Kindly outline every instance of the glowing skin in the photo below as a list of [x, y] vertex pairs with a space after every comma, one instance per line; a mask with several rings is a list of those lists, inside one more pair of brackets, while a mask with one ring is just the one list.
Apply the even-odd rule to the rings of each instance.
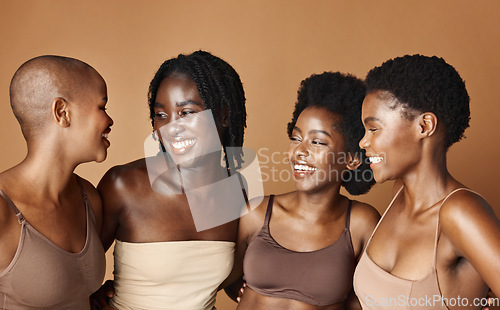
[[[89, 70], [85, 75], [85, 80], [80, 91], [80, 95], [73, 102], [72, 98], [68, 98], [68, 104], [72, 105], [76, 110], [75, 117], [72, 117], [72, 125], [76, 128], [75, 132], [78, 136], [78, 140], [82, 142], [79, 148], [74, 151], [89, 157], [82, 160], [101, 162], [105, 160], [107, 156], [107, 150], [110, 146], [110, 142], [108, 138], [113, 121], [106, 112], [107, 94], [107, 88], [105, 83], [101, 76], [93, 70]], [[88, 151], [84, 150], [88, 145]]]
[[292, 132], [291, 141], [288, 148], [289, 159], [292, 169], [297, 189], [304, 191], [316, 191], [320, 190], [334, 181], [339, 181], [341, 173], [346, 167], [345, 163], [341, 159], [345, 157], [339, 156], [344, 150], [344, 138], [335, 127], [335, 123], [340, 120], [338, 116], [325, 109], [316, 107], [308, 107], [300, 115]]
[[221, 150], [219, 135], [212, 119], [211, 111], [205, 111], [205, 106], [198, 92], [196, 84], [188, 77], [184, 75], [174, 75], [164, 79], [160, 85], [156, 96], [154, 128], [158, 133], [167, 151], [171, 156], [174, 162], [185, 168], [193, 167], [195, 164], [200, 165], [200, 161], [208, 159], [206, 154], [213, 153]]
[[416, 139], [416, 134], [418, 131], [418, 119], [412, 121], [407, 119], [402, 116], [399, 107], [391, 108], [392, 101], [387, 99], [381, 99], [378, 91], [367, 95], [364, 100], [362, 110], [362, 118], [365, 129], [365, 134], [363, 138], [359, 143], [360, 147], [366, 150], [366, 154], [371, 163], [370, 166], [374, 174], [375, 180], [379, 183], [389, 180], [394, 180], [405, 174], [415, 167], [421, 156], [421, 148]]

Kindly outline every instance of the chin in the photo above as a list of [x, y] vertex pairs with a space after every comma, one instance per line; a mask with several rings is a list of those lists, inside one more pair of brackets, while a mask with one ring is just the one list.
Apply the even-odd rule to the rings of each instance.
[[189, 168], [194, 168], [196, 165], [197, 167], [197, 162], [195, 158], [185, 157], [187, 158], [180, 158], [176, 156], [177, 157], [172, 157], [174, 164], [180, 168], [188, 169]]
[[302, 192], [311, 193], [309, 192], [314, 192], [318, 190], [318, 184], [317, 184], [313, 182], [295, 182], [295, 186], [297, 190], [297, 191]]
[[374, 180], [375, 178], [376, 183], [380, 184], [385, 182], [386, 180], [381, 178], [374, 175]]
[[98, 156], [95, 160], [95, 162], [99, 163], [104, 162], [107, 157], [107, 151], [105, 154]]

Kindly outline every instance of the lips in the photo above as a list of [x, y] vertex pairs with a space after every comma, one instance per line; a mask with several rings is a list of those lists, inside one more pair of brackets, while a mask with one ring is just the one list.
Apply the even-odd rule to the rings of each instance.
[[169, 141], [171, 148], [175, 154], [180, 155], [185, 153], [196, 143], [196, 139], [177, 139], [173, 141]]
[[102, 139], [105, 143], [108, 148], [110, 145], [110, 141], [108, 140], [109, 134], [111, 130], [112, 129], [108, 128], [102, 133], [101, 137]]
[[292, 163], [292, 167], [295, 178], [302, 178], [314, 174], [317, 169], [316, 167], [310, 165], [305, 162], [294, 162], [296, 163]]
[[380, 163], [384, 160], [384, 158], [380, 156], [368, 156], [368, 160], [370, 161], [370, 166], [372, 166], [376, 165]]
[[311, 171], [315, 171], [318, 169], [312, 166], [304, 165], [295, 164], [293, 167], [295, 171], [302, 172]]

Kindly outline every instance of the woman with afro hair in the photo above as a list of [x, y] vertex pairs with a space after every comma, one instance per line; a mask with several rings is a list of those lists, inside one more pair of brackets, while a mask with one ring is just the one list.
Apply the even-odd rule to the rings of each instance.
[[471, 310], [484, 307], [489, 288], [498, 295], [500, 291], [500, 223], [486, 200], [457, 180], [449, 173], [446, 163], [446, 155], [450, 146], [461, 139], [470, 119], [469, 98], [464, 82], [456, 70], [441, 58], [418, 55], [408, 55], [390, 60], [371, 70], [366, 77], [367, 93], [362, 106], [362, 118], [365, 128], [365, 135], [358, 145], [366, 151], [376, 181], [380, 183], [395, 179], [395, 196], [370, 238], [356, 269], [354, 283], [355, 291], [364, 309], [455, 309], [461, 306]]
[[[303, 80], [298, 91], [298, 98], [292, 120], [288, 125], [289, 147], [287, 151], [297, 190], [285, 194], [267, 196], [255, 210], [244, 216], [240, 220], [235, 262], [235, 274], [244, 274], [246, 285], [237, 309], [343, 309], [352, 294], [352, 280], [355, 266], [364, 246], [379, 218], [378, 212], [372, 206], [347, 198], [339, 192], [342, 186], [351, 194], [359, 195], [367, 192], [374, 183], [371, 171], [362, 151], [357, 144], [363, 133], [363, 128], [359, 119], [365, 88], [362, 81], [352, 76], [339, 73], [326, 72], [318, 75], [313, 75]], [[242, 278], [227, 289], [228, 294], [234, 298], [242, 284]]]

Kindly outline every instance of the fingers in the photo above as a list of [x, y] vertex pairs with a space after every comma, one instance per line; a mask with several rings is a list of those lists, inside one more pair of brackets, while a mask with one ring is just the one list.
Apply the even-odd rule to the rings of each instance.
[[114, 296], [115, 292], [112, 280], [107, 280], [96, 292], [90, 296], [90, 302], [92, 310], [119, 310], [109, 305], [109, 299]]
[[112, 298], [114, 295], [115, 294], [114, 285], [113, 286], [114, 282], [111, 280], [107, 280], [102, 287], [104, 290], [105, 294], [108, 298]]
[[236, 300], [238, 303], [241, 301], [241, 297], [243, 294], [246, 287], [246, 282], [244, 282], [238, 293], [238, 298], [237, 296]]

